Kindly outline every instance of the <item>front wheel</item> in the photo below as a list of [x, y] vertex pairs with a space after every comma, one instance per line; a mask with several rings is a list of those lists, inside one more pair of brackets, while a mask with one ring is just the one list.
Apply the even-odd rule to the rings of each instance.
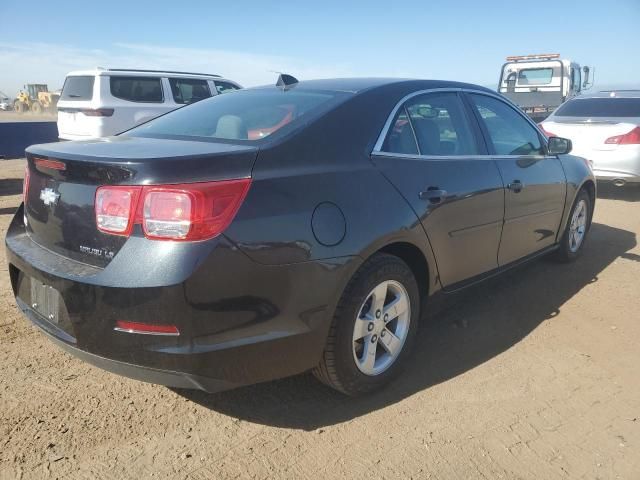
[[314, 370], [314, 375], [324, 383], [349, 395], [363, 394], [381, 387], [399, 375], [409, 355], [416, 333], [420, 307], [418, 286], [410, 268], [400, 258], [387, 254], [376, 254], [364, 263], [348, 284], [337, 307], [321, 362]]
[[557, 254], [558, 259], [565, 262], [572, 261], [578, 257], [581, 253], [590, 227], [592, 208], [591, 198], [585, 190], [581, 190], [577, 196], [570, 214]]

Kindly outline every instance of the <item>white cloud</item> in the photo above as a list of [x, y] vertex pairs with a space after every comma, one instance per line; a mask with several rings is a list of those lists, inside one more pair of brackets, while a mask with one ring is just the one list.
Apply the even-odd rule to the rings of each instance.
[[93, 49], [41, 43], [26, 43], [16, 44], [0, 42], [0, 57], [2, 61], [0, 79], [0, 90], [13, 97], [24, 83], [47, 83], [51, 89], [61, 88], [66, 74], [70, 71], [98, 67], [117, 68], [159, 69], [213, 73], [217, 73], [234, 80], [245, 86], [253, 86], [275, 82], [276, 75], [273, 71], [283, 71], [302, 79], [354, 76], [351, 66], [346, 64], [324, 65], [292, 57], [213, 49], [181, 48], [142, 44], [117, 43], [106, 49]]

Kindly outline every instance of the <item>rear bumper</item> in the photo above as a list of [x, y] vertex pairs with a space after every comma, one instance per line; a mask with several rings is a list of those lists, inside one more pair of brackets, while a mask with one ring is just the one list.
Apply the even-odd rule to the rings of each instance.
[[[101, 368], [140, 380], [171, 386], [216, 391], [293, 375], [314, 367], [320, 359], [335, 306], [344, 284], [361, 261], [353, 257], [280, 266], [268, 266], [257, 264], [223, 238], [219, 238], [204, 260], [179, 282], [147, 280], [149, 286], [137, 288], [135, 278], [144, 264], [124, 264], [114, 261], [104, 269], [82, 265], [51, 252], [34, 243], [24, 231], [20, 208], [7, 233], [6, 248], [12, 287], [18, 304], [27, 317], [65, 350]], [[49, 321], [31, 308], [30, 281], [52, 286], [60, 293], [59, 313], [55, 321]], [[116, 320], [177, 325], [180, 336], [161, 336], [133, 334], [114, 330]], [[175, 263], [161, 259], [160, 264], [174, 270]], [[159, 279], [172, 278], [155, 271]], [[113, 281], [122, 277], [120, 285]]]
[[623, 145], [611, 150], [591, 150], [571, 153], [585, 158], [590, 161], [593, 167], [594, 174], [598, 180], [612, 180], [621, 179], [628, 183], [636, 182], [640, 182], [640, 147], [633, 145], [627, 146]]

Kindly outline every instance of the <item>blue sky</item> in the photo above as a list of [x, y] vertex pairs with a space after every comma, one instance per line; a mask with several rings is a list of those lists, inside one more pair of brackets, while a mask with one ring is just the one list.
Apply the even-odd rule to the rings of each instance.
[[[393, 76], [460, 80], [494, 87], [505, 55], [558, 51], [562, 56], [596, 68], [596, 87], [640, 86], [640, 0], [575, 1], [531, 2], [478, 0], [440, 1], [421, 0], [385, 1], [264, 1], [217, 2], [194, 0], [179, 2], [139, 1], [134, 0], [33, 2], [2, 0], [0, 4], [0, 90], [12, 96], [23, 83], [47, 82], [53, 88], [60, 88], [67, 71], [98, 66], [186, 70], [219, 73], [247, 86], [272, 82], [275, 78], [272, 70], [285, 71], [302, 79], [339, 76]], [[46, 12], [37, 23], [13, 21], [24, 16], [25, 10]]]

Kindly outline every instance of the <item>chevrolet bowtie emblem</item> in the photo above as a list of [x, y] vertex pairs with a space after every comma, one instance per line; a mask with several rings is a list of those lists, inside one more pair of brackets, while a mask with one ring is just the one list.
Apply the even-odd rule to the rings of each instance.
[[44, 204], [48, 206], [56, 204], [61, 194], [55, 192], [52, 188], [44, 188], [40, 193], [40, 198], [44, 203]]

